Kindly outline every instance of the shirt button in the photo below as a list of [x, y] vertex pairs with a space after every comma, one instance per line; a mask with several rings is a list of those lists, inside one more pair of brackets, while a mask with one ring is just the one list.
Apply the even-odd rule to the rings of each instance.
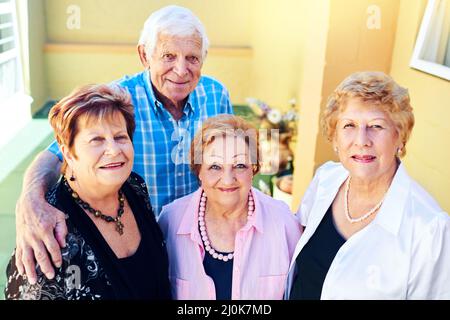
[[178, 173], [177, 176], [180, 177], [184, 175], [182, 173]]

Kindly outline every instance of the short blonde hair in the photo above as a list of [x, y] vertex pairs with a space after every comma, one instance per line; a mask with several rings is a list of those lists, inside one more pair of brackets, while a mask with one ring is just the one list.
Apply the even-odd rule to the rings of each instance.
[[334, 140], [338, 114], [345, 109], [347, 100], [355, 98], [369, 105], [378, 105], [392, 119], [395, 125], [403, 146], [399, 156], [402, 157], [406, 154], [406, 144], [409, 138], [414, 125], [414, 117], [410, 103], [410, 97], [407, 89], [400, 86], [389, 76], [381, 72], [358, 72], [352, 74], [341, 82], [329, 98], [321, 119], [323, 133], [329, 141]]
[[[54, 131], [55, 137], [59, 145], [63, 144], [67, 146], [70, 152], [76, 156], [74, 152], [74, 140], [79, 131], [80, 121], [81, 117], [88, 121], [97, 120], [102, 120], [110, 118], [117, 113], [122, 114], [125, 120], [129, 137], [132, 141], [135, 128], [134, 109], [132, 104], [130, 95], [122, 88], [116, 85], [88, 85], [77, 88], [70, 94], [64, 98], [51, 108], [48, 117], [50, 123]], [[67, 164], [64, 159], [61, 171], [64, 174], [67, 168]]]
[[201, 129], [196, 134], [191, 144], [190, 155], [190, 163], [191, 169], [198, 178], [203, 160], [203, 150], [209, 145], [218, 137], [234, 136], [239, 137], [243, 137], [249, 147], [251, 163], [253, 164], [253, 174], [256, 174], [260, 170], [259, 151], [259, 134], [255, 127], [243, 119], [237, 116], [226, 114], [222, 114], [217, 116], [209, 118], [204, 122]]

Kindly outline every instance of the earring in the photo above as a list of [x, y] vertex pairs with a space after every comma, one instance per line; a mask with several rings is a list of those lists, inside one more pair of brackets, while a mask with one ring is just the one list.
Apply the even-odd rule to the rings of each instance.
[[69, 180], [73, 182], [74, 181], [76, 180], [73, 174], [73, 169], [72, 172], [71, 176]]
[[399, 147], [398, 149], [397, 147], [397, 156], [399, 156], [401, 154], [402, 150], [403, 149]]
[[335, 146], [334, 151], [337, 155], [338, 153], [338, 148], [336, 147]]

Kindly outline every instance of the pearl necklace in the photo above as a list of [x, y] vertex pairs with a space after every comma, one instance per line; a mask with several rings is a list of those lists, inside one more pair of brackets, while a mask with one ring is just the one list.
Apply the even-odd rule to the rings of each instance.
[[[226, 262], [234, 258], [234, 252], [226, 254], [218, 253], [211, 245], [211, 243], [207, 234], [205, 218], [206, 204], [207, 198], [204, 192], [202, 192], [199, 208], [198, 217], [198, 222], [201, 236], [204, 246], [205, 250], [215, 259], [222, 260]], [[248, 200], [248, 217], [252, 216], [254, 212], [254, 202], [253, 197], [251, 193], [249, 193]]]
[[349, 194], [350, 183], [351, 177], [349, 177], [346, 182], [345, 189], [345, 193], [344, 198], [345, 196], [344, 206], [347, 220], [351, 223], [355, 223], [360, 222], [366, 219], [370, 216], [380, 208], [383, 202], [387, 192], [387, 190], [381, 201], [365, 214], [358, 218], [352, 218], [350, 214], [348, 206], [349, 201], [348, 192]]

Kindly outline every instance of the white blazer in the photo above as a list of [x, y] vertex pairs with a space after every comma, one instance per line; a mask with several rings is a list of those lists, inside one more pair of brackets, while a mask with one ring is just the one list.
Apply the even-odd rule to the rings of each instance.
[[[350, 237], [339, 250], [331, 264], [323, 284], [321, 299], [450, 299], [450, 218], [427, 192], [409, 177], [402, 163], [400, 164], [384, 201], [375, 219], [367, 226]], [[319, 168], [303, 199], [297, 215], [302, 225], [306, 227], [296, 247], [290, 266], [287, 289], [285, 297], [288, 298], [295, 271], [295, 261], [299, 253], [312, 236], [337, 194], [339, 188], [348, 176], [348, 172], [340, 163], [328, 162]]]

